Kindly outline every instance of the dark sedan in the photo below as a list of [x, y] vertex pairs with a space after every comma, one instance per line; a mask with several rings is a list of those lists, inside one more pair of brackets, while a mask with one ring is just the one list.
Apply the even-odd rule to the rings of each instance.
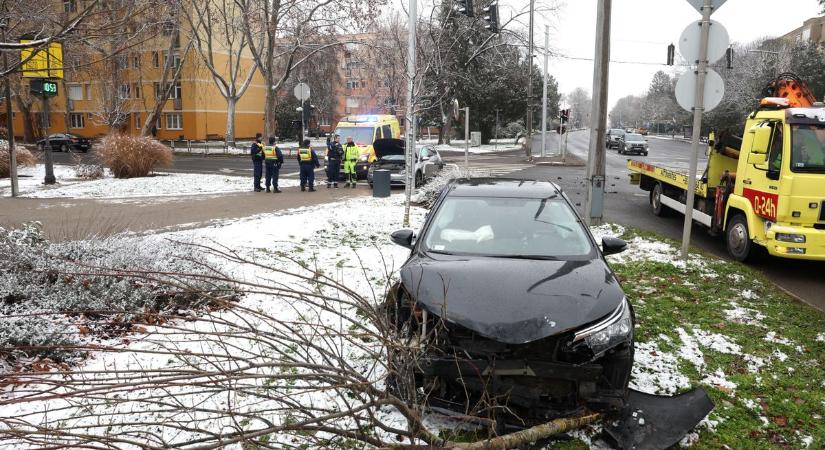
[[[60, 151], [64, 152], [73, 151], [88, 152], [92, 145], [91, 141], [89, 139], [70, 134], [50, 134], [48, 141], [53, 151]], [[36, 142], [39, 149], [44, 150], [46, 147], [46, 139], [42, 139]]]
[[393, 232], [392, 241], [413, 250], [400, 270], [400, 282], [390, 293], [387, 305], [397, 329], [406, 331], [414, 342], [427, 342], [413, 364], [391, 367], [390, 381], [415, 379], [416, 391], [426, 393], [429, 405], [449, 409], [464, 415], [494, 417], [499, 422], [524, 424], [593, 411], [619, 414], [626, 406], [633, 355], [634, 314], [617, 279], [602, 255], [624, 251], [626, 244], [620, 239], [605, 237], [599, 246], [562, 191], [551, 182], [495, 179], [470, 179], [453, 182], [443, 191], [417, 237], [410, 229]]

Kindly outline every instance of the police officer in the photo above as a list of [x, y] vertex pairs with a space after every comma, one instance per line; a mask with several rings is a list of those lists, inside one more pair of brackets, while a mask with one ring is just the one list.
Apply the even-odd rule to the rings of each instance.
[[328, 146], [327, 155], [327, 178], [326, 187], [329, 188], [332, 186], [338, 188], [337, 182], [340, 175], [340, 167], [343, 155], [343, 149], [340, 143], [340, 138], [337, 134]]
[[261, 141], [262, 137], [262, 133], [256, 133], [255, 142], [251, 145], [250, 152], [253, 164], [253, 186], [255, 192], [262, 192], [261, 181], [263, 170], [264, 152], [263, 154], [264, 147]]
[[282, 151], [275, 145], [276, 139], [275, 137], [270, 137], [268, 146], [264, 147], [265, 167], [265, 182], [266, 192], [270, 193], [270, 184], [275, 193], [283, 192], [278, 188], [279, 172], [284, 161]]
[[357, 178], [356, 169], [356, 165], [360, 152], [352, 137], [348, 135], [347, 142], [343, 149], [344, 157], [344, 168], [345, 178], [347, 182], [345, 186], [355, 188]]
[[304, 139], [301, 146], [298, 148], [297, 158], [299, 162], [300, 174], [300, 181], [301, 191], [306, 191], [307, 184], [309, 188], [309, 192], [315, 192], [314, 185], [314, 169], [320, 167], [320, 164], [316, 152], [310, 148], [310, 139]]

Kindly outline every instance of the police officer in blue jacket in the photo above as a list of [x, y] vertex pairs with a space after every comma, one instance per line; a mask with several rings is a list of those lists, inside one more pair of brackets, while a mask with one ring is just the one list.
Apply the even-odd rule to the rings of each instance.
[[270, 137], [268, 146], [264, 147], [265, 167], [265, 182], [266, 192], [270, 193], [270, 184], [275, 193], [280, 193], [281, 191], [278, 186], [280, 169], [284, 161], [283, 154], [279, 148], [275, 145], [276, 141], [276, 137]]
[[259, 192], [263, 191], [261, 184], [261, 179], [263, 174], [264, 152], [264, 147], [261, 141], [262, 137], [262, 133], [256, 133], [255, 142], [251, 145], [250, 152], [253, 164], [253, 187], [255, 192]]
[[332, 186], [339, 188], [337, 183], [340, 175], [341, 162], [343, 158], [343, 148], [340, 142], [340, 137], [336, 134], [333, 140], [328, 144], [327, 157], [327, 176], [326, 187], [329, 188]]
[[297, 153], [297, 158], [299, 163], [301, 191], [305, 191], [307, 186], [309, 187], [309, 192], [315, 192], [314, 185], [314, 169], [320, 167], [320, 164], [316, 152], [310, 148], [310, 139], [304, 139]]

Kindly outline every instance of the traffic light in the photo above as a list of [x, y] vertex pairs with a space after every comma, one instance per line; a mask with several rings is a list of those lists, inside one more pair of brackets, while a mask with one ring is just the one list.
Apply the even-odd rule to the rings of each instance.
[[484, 19], [487, 23], [484, 28], [488, 29], [491, 33], [498, 33], [499, 29], [498, 0], [492, 2], [486, 7], [482, 10], [485, 14]]
[[455, 10], [459, 13], [464, 15], [468, 17], [474, 17], [473, 4], [473, 0], [456, 0]]
[[667, 65], [672, 66], [674, 65], [675, 55], [675, 45], [671, 43], [668, 47], [667, 50]]
[[563, 109], [561, 110], [560, 111], [560, 122], [562, 125], [566, 124], [569, 120], [569, 116], [570, 110], [568, 109]]
[[734, 53], [732, 47], [729, 47], [726, 51], [726, 68], [728, 69], [732, 69], [732, 65]]

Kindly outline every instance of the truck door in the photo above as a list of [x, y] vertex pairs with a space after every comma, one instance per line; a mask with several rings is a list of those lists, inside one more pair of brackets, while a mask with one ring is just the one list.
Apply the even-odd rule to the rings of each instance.
[[755, 126], [754, 134], [744, 173], [736, 176], [743, 182], [743, 195], [751, 204], [756, 215], [775, 223], [777, 218], [779, 195], [779, 181], [783, 162], [786, 158], [784, 154], [785, 142], [784, 122], [780, 121], [765, 121]]

